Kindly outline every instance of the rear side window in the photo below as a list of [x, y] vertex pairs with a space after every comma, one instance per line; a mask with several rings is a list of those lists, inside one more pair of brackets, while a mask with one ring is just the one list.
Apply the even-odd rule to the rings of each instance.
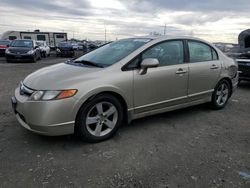
[[148, 58], [155, 58], [159, 60], [160, 66], [166, 66], [171, 65], [180, 64], [184, 62], [183, 43], [182, 41], [167, 41], [156, 45], [153, 47], [145, 51], [142, 55], [142, 60]]
[[203, 43], [202, 42], [188, 41], [189, 52], [190, 62], [195, 62], [210, 61], [217, 60], [218, 58], [218, 56], [214, 49], [213, 50], [210, 46]]

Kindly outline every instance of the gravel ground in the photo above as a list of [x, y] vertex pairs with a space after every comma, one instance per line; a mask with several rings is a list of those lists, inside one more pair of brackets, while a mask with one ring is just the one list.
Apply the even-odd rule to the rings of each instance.
[[42, 67], [61, 62], [66, 59], [51, 57], [36, 63], [6, 64], [4, 58], [0, 58], [0, 150], [0, 187], [108, 187], [131, 187], [174, 188], [178, 187], [203, 188], [207, 187], [234, 188], [250, 188], [250, 83], [243, 82], [231, 99], [227, 107], [220, 111], [213, 111], [205, 105], [201, 105], [137, 120], [128, 125], [122, 127], [118, 133], [110, 140], [96, 144], [84, 143], [74, 136], [50, 137], [40, 136], [27, 131], [18, 124], [11, 109], [10, 99], [18, 83], [28, 74]]

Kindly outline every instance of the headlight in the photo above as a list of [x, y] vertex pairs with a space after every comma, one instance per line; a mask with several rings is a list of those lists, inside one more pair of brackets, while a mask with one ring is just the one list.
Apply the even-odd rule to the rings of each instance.
[[74, 96], [77, 92], [77, 90], [73, 89], [69, 90], [65, 90], [61, 91], [54, 90], [56, 91], [36, 91], [31, 95], [30, 100], [36, 101], [43, 100], [45, 101], [50, 100], [55, 100], [67, 98]]
[[6, 48], [5, 52], [6, 54], [10, 54], [11, 53], [8, 48], [7, 50]]
[[27, 54], [32, 55], [34, 52], [34, 50], [31, 50], [27, 52]]
[[57, 52], [61, 52], [59, 48], [56, 49]]

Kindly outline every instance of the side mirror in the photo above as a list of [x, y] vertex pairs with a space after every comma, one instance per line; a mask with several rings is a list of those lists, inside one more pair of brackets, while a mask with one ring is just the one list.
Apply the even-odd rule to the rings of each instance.
[[158, 59], [154, 58], [149, 58], [145, 59], [142, 61], [140, 67], [141, 65], [141, 68], [139, 72], [139, 74], [140, 74], [142, 75], [147, 73], [147, 69], [150, 68], [154, 68], [159, 66], [159, 62]]

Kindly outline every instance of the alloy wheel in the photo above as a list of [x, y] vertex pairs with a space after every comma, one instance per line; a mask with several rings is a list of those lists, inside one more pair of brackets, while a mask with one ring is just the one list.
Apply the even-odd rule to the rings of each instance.
[[229, 89], [227, 84], [226, 83], [222, 83], [218, 88], [216, 92], [216, 102], [219, 106], [223, 106], [227, 101], [229, 96]]
[[100, 102], [96, 104], [88, 111], [86, 118], [86, 127], [89, 133], [95, 136], [100, 137], [104, 136], [110, 133], [115, 127], [117, 123], [118, 119], [118, 111], [117, 109], [112, 103], [108, 102]]

